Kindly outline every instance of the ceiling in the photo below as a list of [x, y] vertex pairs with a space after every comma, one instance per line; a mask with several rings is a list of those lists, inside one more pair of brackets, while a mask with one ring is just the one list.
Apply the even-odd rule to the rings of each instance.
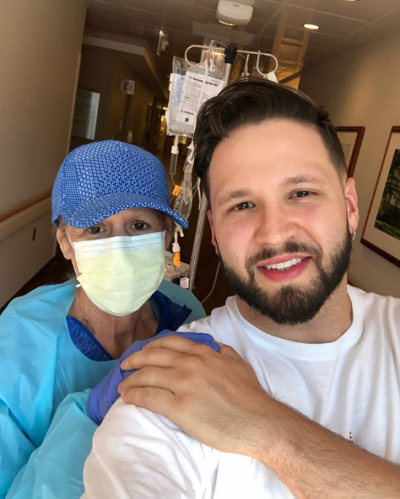
[[[278, 80], [292, 81], [299, 76], [303, 68], [309, 67], [382, 37], [400, 27], [400, 0], [360, 0], [356, 2], [347, 2], [343, 0], [237, 0], [243, 3], [254, 4], [254, 13], [251, 21], [245, 26], [231, 28], [220, 25], [216, 19], [216, 7], [219, 0], [85, 0], [88, 6], [86, 33], [90, 37], [114, 39], [128, 44], [144, 46], [153, 66], [152, 72], [157, 71], [158, 84], [167, 87], [173, 56], [183, 57], [186, 48], [193, 44], [202, 45], [211, 39], [218, 40], [225, 44], [234, 43], [238, 48], [254, 51], [272, 52], [279, 59]], [[157, 53], [160, 28], [167, 34], [168, 45], [158, 58]], [[313, 32], [303, 29], [303, 23], [313, 23], [320, 26], [320, 31]], [[198, 54], [193, 53], [195, 61]]]

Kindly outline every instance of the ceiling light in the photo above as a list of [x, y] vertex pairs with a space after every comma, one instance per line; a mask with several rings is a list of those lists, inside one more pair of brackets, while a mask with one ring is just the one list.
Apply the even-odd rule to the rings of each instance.
[[347, 2], [357, 2], [360, 0], [344, 0]]
[[319, 30], [320, 28], [320, 26], [313, 24], [308, 23], [304, 23], [303, 26], [305, 29], [312, 30]]
[[228, 0], [219, 0], [217, 5], [216, 16], [218, 21], [222, 24], [230, 26], [241, 25], [245, 25], [249, 23], [252, 17], [254, 10], [253, 5], [248, 4], [244, 4], [239, 2]]
[[236, 24], [227, 22], [220, 20], [218, 20], [219, 23], [225, 26], [229, 26], [231, 27], [236, 26], [234, 25]]

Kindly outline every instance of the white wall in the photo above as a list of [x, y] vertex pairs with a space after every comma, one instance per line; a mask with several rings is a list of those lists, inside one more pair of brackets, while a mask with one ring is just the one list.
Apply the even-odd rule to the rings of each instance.
[[365, 133], [354, 175], [356, 181], [361, 215], [357, 239], [353, 244], [354, 248], [349, 277], [354, 284], [368, 291], [374, 291], [381, 294], [400, 297], [400, 268], [388, 261], [360, 243], [361, 236], [376, 183], [378, 177], [390, 131], [393, 126], [400, 126], [400, 100], [399, 96], [400, 80], [400, 30], [365, 46], [337, 57], [308, 70], [304, 71], [300, 84], [300, 89], [313, 98], [318, 104], [323, 105], [329, 110], [333, 123], [337, 126], [365, 126]]
[[[40, 197], [50, 191], [56, 173], [68, 150], [71, 121], [85, 19], [86, 5], [83, 0], [0, 0], [0, 108], [1, 112], [0, 129], [0, 216]], [[52, 257], [54, 248], [51, 236], [50, 213], [42, 216], [0, 241], [0, 307]], [[37, 230], [36, 240], [32, 242], [32, 231], [35, 226]]]

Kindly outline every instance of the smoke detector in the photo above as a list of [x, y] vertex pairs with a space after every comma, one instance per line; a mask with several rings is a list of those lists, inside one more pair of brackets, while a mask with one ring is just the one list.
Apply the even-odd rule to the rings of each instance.
[[239, 25], [245, 25], [249, 23], [252, 17], [254, 9], [252, 5], [226, 0], [219, 0], [217, 7], [216, 16], [218, 21], [222, 24], [230, 26]]

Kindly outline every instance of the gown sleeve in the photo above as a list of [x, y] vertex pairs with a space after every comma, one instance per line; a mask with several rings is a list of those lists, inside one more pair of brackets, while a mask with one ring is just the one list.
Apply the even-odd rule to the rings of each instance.
[[91, 449], [93, 436], [97, 427], [87, 415], [87, 401], [89, 389], [87, 391], [68, 395], [58, 407], [42, 445], [32, 453], [26, 465], [20, 470], [6, 496], [7, 499], [30, 499], [79, 498], [83, 493], [83, 469], [85, 460]]

